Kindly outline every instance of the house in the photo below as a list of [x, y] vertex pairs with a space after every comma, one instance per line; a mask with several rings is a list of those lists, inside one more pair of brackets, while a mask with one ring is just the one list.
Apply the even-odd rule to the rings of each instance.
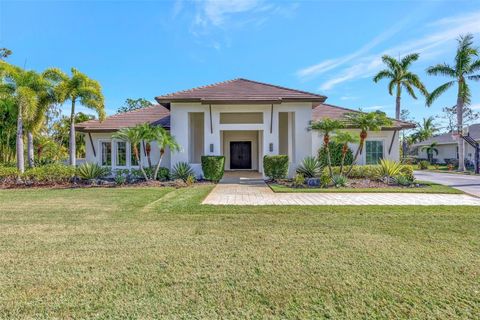
[[[284, 154], [289, 156], [290, 163], [290, 175], [294, 174], [296, 168], [305, 157], [317, 154], [323, 139], [318, 133], [306, 130], [310, 122], [327, 117], [341, 120], [347, 112], [360, 112], [324, 103], [328, 97], [321, 95], [245, 79], [236, 79], [223, 82], [159, 96], [155, 98], [159, 104], [151, 107], [111, 116], [102, 122], [92, 120], [75, 125], [76, 129], [86, 135], [86, 160], [108, 166], [114, 169], [135, 167], [131, 146], [127, 142], [113, 140], [112, 135], [116, 130], [142, 123], [162, 126], [170, 131], [182, 148], [180, 152], [171, 154], [167, 151], [161, 165], [169, 168], [179, 162], [188, 162], [200, 177], [201, 173], [201, 155], [224, 155], [226, 159], [225, 170], [254, 170], [263, 173], [262, 160], [264, 155], [273, 155]], [[399, 160], [399, 138], [398, 131], [407, 128], [413, 128], [413, 124], [395, 120], [392, 125], [377, 132], [369, 132], [366, 142], [365, 150], [359, 160], [359, 164], [377, 163], [380, 158]], [[150, 151], [151, 163], [155, 164], [159, 156], [159, 149], [153, 144]], [[148, 165], [143, 146], [141, 163]]]
[[[437, 143], [438, 156], [435, 152], [432, 157], [437, 160], [438, 163], [445, 163], [445, 159], [458, 159], [458, 143], [457, 139], [452, 136], [452, 133], [443, 133], [445, 134], [438, 135], [421, 142], [413, 145], [412, 147], [416, 149], [418, 157], [427, 159], [428, 157], [426, 152], [423, 148], [430, 145], [435, 142]], [[467, 130], [466, 130], [475, 141], [480, 142], [480, 124], [474, 124], [469, 126]], [[473, 163], [474, 159], [475, 152], [474, 148], [470, 145], [464, 141], [465, 151], [465, 158]]]

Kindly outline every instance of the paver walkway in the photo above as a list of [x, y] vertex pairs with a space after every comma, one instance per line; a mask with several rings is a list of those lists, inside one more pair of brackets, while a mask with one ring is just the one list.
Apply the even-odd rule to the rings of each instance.
[[457, 194], [414, 194], [410, 193], [406, 194], [398, 193], [275, 193], [269, 188], [258, 174], [253, 172], [243, 172], [227, 172], [222, 180], [211, 192], [204, 200], [202, 204], [219, 205], [475, 205], [480, 206], [480, 199], [469, 195]]

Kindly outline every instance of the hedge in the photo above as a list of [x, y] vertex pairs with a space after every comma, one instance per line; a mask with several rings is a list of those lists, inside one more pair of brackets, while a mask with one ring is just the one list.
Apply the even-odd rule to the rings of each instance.
[[0, 166], [0, 182], [5, 182], [14, 181], [17, 179], [19, 172], [18, 174], [18, 169], [15, 167], [10, 167]]
[[59, 164], [51, 164], [43, 166], [31, 168], [26, 170], [21, 176], [23, 180], [27, 181], [38, 182], [61, 183], [70, 181], [75, 175], [76, 171], [75, 167]]
[[277, 155], [271, 156], [265, 155], [263, 159], [263, 163], [264, 171], [265, 175], [272, 180], [283, 179], [287, 177], [289, 164], [288, 165], [289, 159], [287, 155]]
[[[340, 166], [341, 164], [342, 153], [343, 145], [332, 141], [329, 145], [331, 160], [331, 166]], [[326, 151], [324, 145], [318, 150], [318, 158], [322, 166], [327, 166], [328, 164]], [[353, 153], [349, 147], [345, 157], [344, 165], [350, 165], [353, 161]]]
[[202, 156], [201, 161], [203, 173], [205, 179], [210, 181], [217, 182], [221, 180], [224, 174], [224, 170], [225, 158], [224, 156]]

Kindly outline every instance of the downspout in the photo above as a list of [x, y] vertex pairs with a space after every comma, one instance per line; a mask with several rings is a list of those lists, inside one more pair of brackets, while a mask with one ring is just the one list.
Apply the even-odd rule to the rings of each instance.
[[389, 148], [388, 154], [389, 154], [390, 156], [391, 152], [395, 138], [397, 131], [398, 130], [394, 130], [394, 131], [391, 142]]
[[270, 134], [272, 134], [273, 128], [273, 104], [271, 104], [271, 114], [270, 129]]
[[96, 152], [93, 142], [91, 135], [91, 134], [92, 133], [88, 132], [89, 139], [93, 152], [95, 158], [96, 156]]
[[213, 133], [213, 126], [212, 115], [212, 111], [211, 104], [209, 104], [209, 111], [210, 125], [210, 129], [212, 135]]

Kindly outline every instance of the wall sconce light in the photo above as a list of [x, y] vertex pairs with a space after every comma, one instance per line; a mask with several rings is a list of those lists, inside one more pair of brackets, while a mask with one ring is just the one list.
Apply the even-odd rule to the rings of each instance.
[[210, 144], [210, 153], [213, 153], [214, 151], [214, 144]]
[[269, 143], [269, 152], [273, 152], [273, 143]]

